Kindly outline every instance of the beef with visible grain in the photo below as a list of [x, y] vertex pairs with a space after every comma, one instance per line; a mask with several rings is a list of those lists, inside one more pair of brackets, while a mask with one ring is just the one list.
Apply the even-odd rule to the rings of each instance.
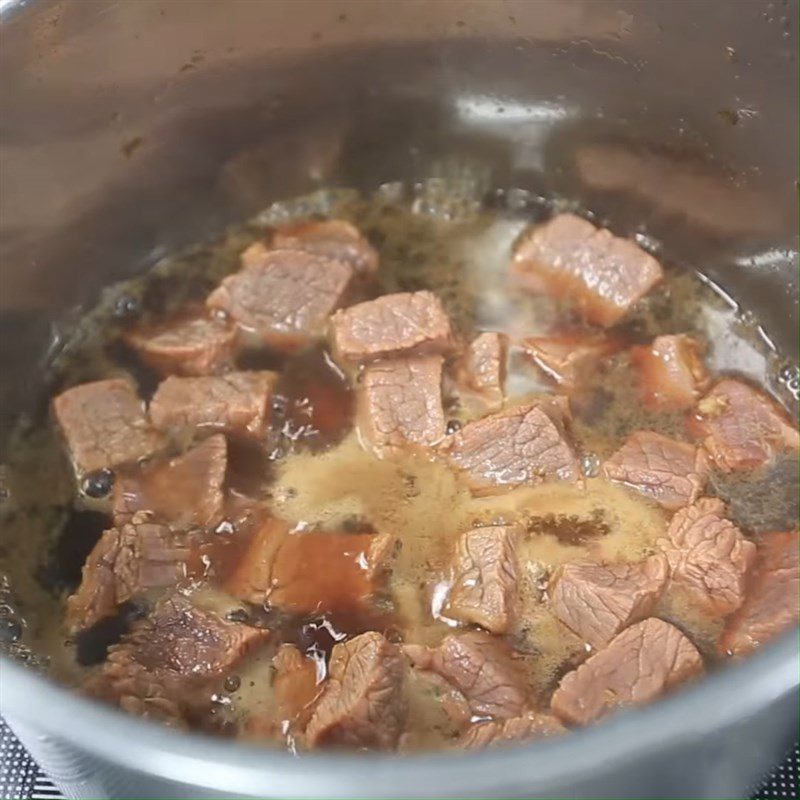
[[658, 541], [669, 561], [672, 582], [684, 588], [707, 613], [723, 616], [736, 610], [743, 603], [748, 573], [755, 562], [756, 550], [754, 543], [745, 538], [739, 529], [725, 517], [725, 504], [717, 498], [702, 498], [674, 514], [667, 530], [667, 538]]
[[277, 378], [275, 373], [268, 371], [252, 372], [233, 372], [218, 376], [186, 378], [170, 377], [161, 383], [150, 403], [149, 412], [154, 426], [160, 430], [171, 432], [189, 432], [198, 429], [223, 432], [259, 438], [264, 434], [271, 417], [270, 401]]
[[359, 363], [401, 355], [446, 354], [452, 350], [453, 345], [450, 321], [438, 298], [428, 290], [412, 293], [402, 293], [386, 295], [358, 304], [337, 312], [332, 318], [332, 340], [334, 356], [342, 362]]
[[633, 347], [631, 351], [631, 360], [638, 373], [642, 398], [645, 404], [652, 409], [687, 409], [693, 406], [708, 385], [708, 374], [702, 358], [701, 344], [694, 338], [685, 334], [657, 336], [650, 345]]
[[573, 333], [567, 334], [524, 338], [520, 343], [523, 351], [545, 375], [558, 385], [568, 390], [576, 387], [585, 373], [602, 358], [615, 352], [619, 347], [618, 342], [603, 334], [593, 333]]
[[357, 425], [360, 438], [379, 458], [412, 447], [428, 447], [434, 445], [445, 436], [445, 423], [442, 401], [442, 376], [443, 360], [440, 355], [400, 357], [378, 361], [364, 366], [357, 389]]
[[655, 618], [649, 618], [628, 628], [618, 635], [601, 651], [593, 655], [580, 666], [563, 677], [551, 700], [551, 710], [567, 724], [586, 725], [621, 708], [640, 705], [651, 701], [676, 686], [702, 674], [704, 670], [702, 658], [696, 648], [680, 630], [666, 622]]
[[550, 582], [550, 605], [557, 618], [596, 650], [603, 647], [626, 627], [649, 616], [665, 588], [669, 573], [667, 561], [663, 554], [657, 554], [638, 563], [605, 565], [588, 562], [578, 562], [564, 565]]
[[578, 309], [589, 322], [607, 327], [615, 324], [663, 278], [663, 272], [659, 262], [630, 240], [616, 237], [607, 230], [597, 228], [589, 222], [572, 214], [559, 214], [549, 221], [532, 229], [522, 237], [513, 254], [512, 271], [531, 291], [565, 299]]
[[480, 749], [507, 744], [521, 744], [526, 742], [549, 737], [562, 735], [568, 731], [554, 715], [542, 712], [530, 712], [522, 716], [502, 721], [491, 721], [481, 722], [472, 726], [458, 741], [458, 746], [467, 749]]
[[620, 449], [604, 462], [601, 473], [608, 479], [630, 487], [659, 503], [665, 509], [674, 511], [696, 500], [704, 489], [709, 473], [708, 459], [703, 449], [687, 443], [672, 439], [652, 431], [638, 431], [630, 436]]
[[206, 302], [210, 309], [223, 312], [237, 323], [242, 330], [256, 336], [266, 344], [278, 350], [292, 352], [324, 336], [330, 315], [342, 304], [353, 275], [352, 268], [343, 262], [299, 250], [270, 250], [258, 261], [223, 280], [219, 287], [210, 294]]
[[53, 401], [54, 414], [66, 441], [72, 461], [79, 473], [113, 468], [121, 464], [133, 463], [150, 456], [164, 445], [163, 437], [148, 421], [143, 403], [138, 396], [132, 383], [126, 379], [112, 378], [73, 387], [61, 393]]

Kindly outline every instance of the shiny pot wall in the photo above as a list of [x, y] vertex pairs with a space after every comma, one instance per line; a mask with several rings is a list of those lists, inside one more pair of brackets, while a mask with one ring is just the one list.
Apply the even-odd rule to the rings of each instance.
[[[455, 173], [465, 163], [488, 184], [580, 199], [622, 233], [646, 230], [677, 258], [700, 268], [763, 319], [763, 333], [796, 359], [798, 313], [796, 207], [797, 152], [797, 3], [522, 0], [453, 1], [313, 0], [161, 0], [3, 3], [0, 73], [0, 389], [3, 434], [16, 414], [39, 397], [42, 358], [53, 341], [54, 323], [95, 298], [101, 286], [145, 269], [165, 253], [209, 236], [275, 200], [331, 185], [360, 187]], [[73, 796], [543, 796], [743, 796], [754, 779], [778, 760], [797, 732], [797, 637], [792, 633], [754, 658], [650, 708], [620, 715], [601, 727], [537, 746], [465, 756], [442, 754], [403, 759], [346, 754], [303, 758], [170, 732], [86, 702], [7, 660], [0, 663], [2, 711], [41, 763]]]

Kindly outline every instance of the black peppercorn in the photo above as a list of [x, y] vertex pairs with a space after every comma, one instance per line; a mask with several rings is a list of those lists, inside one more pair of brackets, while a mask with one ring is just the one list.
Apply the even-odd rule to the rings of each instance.
[[106, 497], [110, 492], [114, 484], [114, 473], [108, 469], [102, 469], [86, 474], [83, 479], [81, 487], [83, 493], [87, 496], [96, 499]]

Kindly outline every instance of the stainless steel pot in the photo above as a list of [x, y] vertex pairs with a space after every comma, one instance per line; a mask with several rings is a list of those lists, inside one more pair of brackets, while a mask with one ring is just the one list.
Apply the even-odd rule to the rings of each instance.
[[[3, 2], [0, 99], [0, 356], [3, 428], [38, 395], [42, 357], [52, 339], [52, 322], [93, 299], [102, 286], [146, 268], [166, 252], [210, 235], [272, 201], [327, 185], [365, 186], [422, 178], [460, 162], [479, 166], [491, 184], [579, 198], [621, 230], [642, 230], [667, 244], [673, 256], [701, 269], [762, 319], [764, 335], [797, 358], [797, 3], [780, 2], [684, 2], [580, 0], [324, 0], [84, 0], [73, 2]], [[608, 797], [738, 797], [781, 756], [797, 733], [798, 639], [794, 631], [759, 654], [651, 707], [620, 715], [594, 729], [534, 746], [462, 756], [442, 753], [410, 758], [333, 753], [297, 759], [286, 754], [168, 731], [88, 702], [8, 660], [0, 662], [2, 712], [45, 769], [72, 796], [206, 797], [215, 796], [326, 797], [443, 796]]]

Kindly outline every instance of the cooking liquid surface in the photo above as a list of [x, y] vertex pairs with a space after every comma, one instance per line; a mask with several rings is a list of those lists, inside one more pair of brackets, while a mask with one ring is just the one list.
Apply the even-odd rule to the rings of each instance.
[[[563, 674], [592, 649], [559, 622], [541, 601], [554, 568], [578, 558], [633, 562], [653, 553], [669, 519], [660, 507], [628, 489], [593, 477], [592, 466], [616, 449], [634, 430], [649, 429], [688, 441], [683, 416], [645, 411], [632, 390], [632, 371], [625, 354], [604, 359], [573, 400], [575, 445], [588, 473], [584, 482], [517, 489], [495, 497], [473, 497], [455, 474], [444, 465], [413, 454], [378, 460], [362, 448], [353, 429], [353, 387], [321, 346], [288, 358], [252, 351], [240, 355], [239, 367], [282, 370], [273, 405], [273, 425], [262, 447], [232, 441], [227, 486], [240, 496], [266, 502], [274, 516], [294, 530], [389, 533], [398, 542], [385, 589], [359, 608], [341, 612], [295, 613], [255, 608], [201, 585], [193, 595], [197, 601], [237, 620], [274, 629], [269, 645], [246, 659], [215, 696], [212, 727], [236, 736], [258, 736], [259, 723], [275, 715], [271, 659], [279, 643], [292, 642], [314, 659], [321, 682], [333, 644], [367, 630], [380, 630], [392, 640], [434, 645], [458, 624], [446, 616], [443, 602], [452, 579], [449, 567], [456, 537], [473, 525], [518, 521], [523, 527], [517, 621], [507, 637], [523, 662], [533, 695], [545, 698]], [[430, 198], [405, 198], [396, 186], [361, 200], [350, 192], [326, 193], [268, 209], [257, 222], [229, 232], [222, 241], [167, 260], [131, 283], [112, 288], [74, 330], [51, 364], [54, 393], [68, 386], [113, 375], [132, 374], [145, 397], [157, 386], [157, 377], [135, 361], [118, 339], [130, 307], [145, 319], [202, 296], [226, 274], [238, 268], [238, 253], [257, 236], [259, 226], [316, 213], [351, 219], [381, 251], [380, 293], [428, 288], [440, 295], [459, 333], [467, 338], [480, 330], [504, 331], [516, 338], [551, 332], [555, 324], [574, 329], [580, 323], [554, 302], [517, 291], [507, 274], [512, 242], [526, 225], [547, 213], [547, 207], [486, 208], [466, 198], [442, 208]], [[131, 607], [87, 641], [69, 641], [62, 630], [63, 600], [78, 584], [82, 562], [107, 523], [107, 501], [74, 500], [73, 481], [59, 438], [47, 414], [23, 419], [13, 436], [3, 476], [8, 495], [4, 502], [0, 568], [10, 576], [13, 601], [3, 619], [12, 617], [19, 630], [7, 625], [6, 645], [20, 653], [46, 654], [50, 671], [60, 679], [79, 686], [138, 612]], [[782, 392], [786, 387], [773, 379], [783, 362], [724, 298], [693, 272], [669, 268], [666, 281], [634, 310], [616, 331], [626, 344], [645, 342], [662, 333], [693, 332], [708, 342], [707, 363], [712, 372], [736, 371]], [[772, 469], [737, 479], [715, 475], [709, 488], [731, 502], [731, 517], [748, 533], [794, 527], [797, 513], [796, 465], [788, 460]], [[682, 627], [710, 660], [720, 627], [684, 598], [669, 590], [654, 613]], [[520, 352], [511, 352], [507, 391], [509, 405], [553, 387]], [[444, 720], [431, 718], [424, 696], [410, 701], [415, 747], [441, 744], [454, 734]], [[212, 559], [235, 564], [250, 539], [241, 530], [238, 539], [223, 538]], [[471, 412], [452, 402], [445, 408], [451, 420], [464, 422]], [[320, 564], [308, 563], [306, 579], [313, 583]]]

